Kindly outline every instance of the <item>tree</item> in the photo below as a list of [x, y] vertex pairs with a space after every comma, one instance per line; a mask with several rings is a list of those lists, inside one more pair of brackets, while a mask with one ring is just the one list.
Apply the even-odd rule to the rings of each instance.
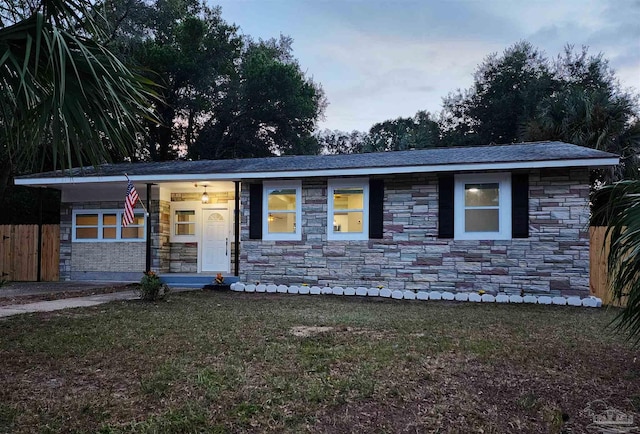
[[506, 49], [501, 57], [494, 53], [488, 56], [475, 72], [473, 86], [467, 91], [456, 91], [444, 99], [440, 122], [443, 133], [443, 140], [445, 144], [456, 146], [474, 144], [507, 143], [519, 141], [521, 126], [533, 116], [541, 99], [557, 90], [558, 85], [547, 59], [544, 54], [527, 42], [519, 42]]
[[598, 179], [607, 182], [623, 178], [636, 178], [638, 174], [637, 152], [640, 147], [640, 127], [635, 95], [623, 90], [602, 54], [591, 56], [584, 46], [579, 52], [569, 45], [553, 62], [528, 43], [520, 42], [507, 49], [502, 56], [490, 55], [477, 69], [472, 88], [451, 94], [445, 99], [440, 121], [443, 143], [450, 145], [482, 144], [527, 141], [558, 140], [621, 154], [623, 164], [613, 172], [599, 174]]
[[3, 177], [0, 183], [0, 198], [13, 171], [41, 170], [45, 168], [69, 168], [75, 164], [101, 164], [113, 154], [130, 155], [141, 117], [150, 117], [150, 101], [153, 97], [152, 83], [125, 66], [102, 42], [105, 35], [96, 23], [101, 17], [86, 0], [43, 0], [32, 2], [14, 1], [0, 6], [0, 141], [1, 145], [0, 164]]
[[350, 133], [338, 131], [325, 130], [314, 135], [320, 146], [321, 152], [325, 154], [343, 154], [369, 152], [378, 152], [428, 148], [438, 146], [440, 142], [440, 131], [438, 123], [431, 118], [431, 113], [424, 111], [419, 111], [413, 117], [399, 118], [374, 124], [367, 133], [356, 131]]
[[618, 154], [621, 156], [621, 164], [604, 172], [598, 171], [598, 180], [608, 183], [622, 179], [634, 179], [639, 177], [638, 152], [640, 145], [640, 122], [637, 118], [632, 100], [625, 94], [619, 95], [605, 89], [597, 89], [591, 90], [574, 85], [545, 99], [541, 102], [537, 113], [526, 125], [523, 136], [524, 140], [558, 140]]
[[154, 107], [159, 122], [146, 122], [146, 142], [138, 154], [140, 158], [163, 161], [185, 155], [205, 120], [228, 92], [227, 86], [235, 72], [235, 62], [240, 52], [242, 41], [235, 26], [227, 24], [222, 18], [220, 8], [210, 8], [196, 0], [106, 0], [112, 29], [112, 42], [124, 56], [148, 71], [148, 76], [161, 83], [160, 96]]
[[638, 253], [640, 249], [640, 181], [634, 180], [626, 180], [613, 184], [607, 185], [597, 190], [594, 196], [594, 200], [608, 204], [600, 212], [599, 218], [606, 220], [608, 224], [606, 235], [610, 240], [610, 249], [607, 261], [608, 267], [609, 285], [615, 299], [619, 300], [623, 297], [627, 297], [626, 306], [617, 317], [617, 328], [628, 335], [636, 344], [640, 344], [640, 257]]
[[425, 111], [420, 111], [412, 118], [399, 118], [394, 120], [390, 120], [375, 124], [370, 129], [364, 141], [364, 150], [367, 152], [374, 152], [398, 150], [420, 149], [438, 146], [440, 130], [437, 122], [431, 119], [430, 113]]
[[229, 91], [219, 106], [215, 108], [202, 130], [190, 154], [193, 158], [227, 158], [260, 157], [275, 155], [318, 154], [319, 150], [318, 142], [312, 135], [317, 120], [324, 109], [325, 102], [322, 90], [316, 83], [305, 77], [292, 55], [292, 39], [281, 36], [279, 40], [255, 41], [248, 40], [239, 62], [237, 74], [232, 77], [228, 87]]
[[597, 171], [597, 180], [609, 183], [621, 179], [633, 179], [639, 176], [637, 156], [640, 145], [640, 127], [635, 96], [621, 88], [603, 55], [589, 56], [585, 47], [580, 53], [575, 53], [572, 46], [567, 46], [563, 55], [558, 56], [555, 65], [555, 75], [561, 84], [558, 91], [544, 97], [539, 103], [535, 115], [525, 124], [522, 136], [524, 140], [558, 140], [619, 154], [621, 158], [621, 165], [606, 172]]
[[364, 152], [364, 142], [366, 138], [366, 133], [354, 130], [350, 133], [337, 130], [333, 130], [325, 129], [314, 134], [314, 136], [319, 145], [321, 154], [328, 154], [332, 155], [339, 154], [351, 154]]
[[222, 158], [317, 152], [317, 143], [310, 135], [324, 107], [324, 98], [321, 87], [306, 77], [293, 57], [290, 38], [255, 42], [248, 37], [241, 37], [236, 26], [228, 24], [223, 20], [220, 8], [211, 8], [196, 0], [106, 0], [112, 23], [120, 30], [113, 32], [113, 41], [125, 55], [155, 74], [162, 85], [161, 100], [155, 107], [160, 123], [147, 123], [148, 140], [139, 157], [161, 160], [187, 156], [194, 158]]

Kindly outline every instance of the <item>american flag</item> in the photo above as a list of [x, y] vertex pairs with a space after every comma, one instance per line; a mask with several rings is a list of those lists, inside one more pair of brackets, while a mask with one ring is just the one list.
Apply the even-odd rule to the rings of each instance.
[[122, 222], [124, 227], [126, 227], [134, 221], [134, 209], [137, 202], [139, 198], [139, 196], [132, 182], [128, 180], [127, 190], [126, 194], [124, 210]]

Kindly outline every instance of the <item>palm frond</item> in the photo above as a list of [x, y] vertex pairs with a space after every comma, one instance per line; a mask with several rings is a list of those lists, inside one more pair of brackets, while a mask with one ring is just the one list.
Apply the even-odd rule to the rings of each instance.
[[[133, 148], [136, 131], [140, 130], [140, 118], [152, 118], [151, 101], [156, 97], [152, 82], [124, 66], [114, 54], [90, 37], [58, 27], [47, 19], [43, 12], [0, 30], [0, 137], [9, 147], [10, 155], [20, 159], [32, 159], [42, 154], [42, 146], [45, 142], [57, 167], [68, 168], [75, 162], [102, 163], [108, 156], [103, 144], [105, 139], [122, 155], [128, 155]], [[56, 0], [48, 3], [60, 3]]]
[[608, 223], [606, 235], [610, 240], [610, 251], [607, 259], [610, 291], [617, 301], [626, 296], [627, 304], [616, 318], [616, 328], [625, 333], [636, 345], [640, 343], [640, 181], [619, 181], [614, 184], [605, 186], [595, 192], [594, 201], [606, 200], [607, 206], [598, 211], [605, 214], [605, 219]]

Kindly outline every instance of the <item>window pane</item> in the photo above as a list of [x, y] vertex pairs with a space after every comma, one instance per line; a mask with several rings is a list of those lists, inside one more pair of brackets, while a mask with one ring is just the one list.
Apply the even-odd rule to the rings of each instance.
[[116, 239], [116, 228], [114, 227], [107, 227], [103, 228], [103, 239]]
[[98, 224], [98, 215], [96, 214], [80, 214], [76, 215], [76, 225], [79, 226], [97, 226]]
[[121, 234], [121, 238], [124, 239], [143, 239], [144, 237], [144, 228], [142, 227], [132, 227], [128, 226], [130, 227], [122, 228]]
[[176, 223], [175, 228], [175, 235], [195, 235], [195, 224], [189, 223]]
[[478, 206], [499, 206], [499, 183], [487, 183], [485, 184], [465, 184], [465, 206], [469, 207]]
[[273, 190], [269, 191], [268, 196], [268, 210], [296, 210], [296, 189], [280, 189], [278, 190]]
[[99, 228], [96, 227], [92, 228], [76, 228], [76, 238], [79, 239], [97, 239], [98, 237], [98, 229]]
[[268, 233], [295, 233], [295, 229], [296, 213], [270, 213], [268, 217]]
[[499, 213], [498, 209], [465, 209], [465, 232], [499, 232]]
[[131, 225], [138, 225], [143, 226], [144, 224], [144, 215], [142, 214], [135, 214], [134, 216], [133, 223], [132, 221]]
[[333, 224], [334, 232], [339, 233], [363, 233], [363, 227], [362, 223], [363, 217], [363, 212], [349, 212], [341, 213], [335, 212], [334, 217]]
[[364, 197], [362, 188], [349, 188], [345, 189], [334, 190], [333, 198], [334, 200], [334, 209], [363, 209], [363, 197]]
[[104, 214], [103, 217], [103, 225], [111, 226], [115, 226], [116, 224], [116, 214]]
[[175, 221], [178, 222], [195, 222], [195, 211], [193, 210], [178, 210], [176, 211], [175, 212]]

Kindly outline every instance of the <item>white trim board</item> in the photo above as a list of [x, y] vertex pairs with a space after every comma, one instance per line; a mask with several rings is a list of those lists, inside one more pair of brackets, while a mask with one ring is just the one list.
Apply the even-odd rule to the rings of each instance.
[[[519, 162], [449, 164], [435, 165], [373, 167], [342, 169], [328, 169], [297, 171], [249, 172], [227, 173], [179, 174], [159, 175], [129, 175], [130, 180], [138, 182], [186, 181], [194, 182], [204, 180], [225, 180], [232, 181], [246, 179], [298, 178], [317, 177], [355, 176], [418, 173], [479, 171], [490, 170], [506, 170], [550, 168], [587, 167], [614, 166], [619, 164], [619, 158], [599, 158], [593, 159], [546, 160]], [[15, 179], [15, 185], [59, 185], [70, 184], [123, 182], [122, 175], [113, 176], [73, 177], [56, 177]]]

